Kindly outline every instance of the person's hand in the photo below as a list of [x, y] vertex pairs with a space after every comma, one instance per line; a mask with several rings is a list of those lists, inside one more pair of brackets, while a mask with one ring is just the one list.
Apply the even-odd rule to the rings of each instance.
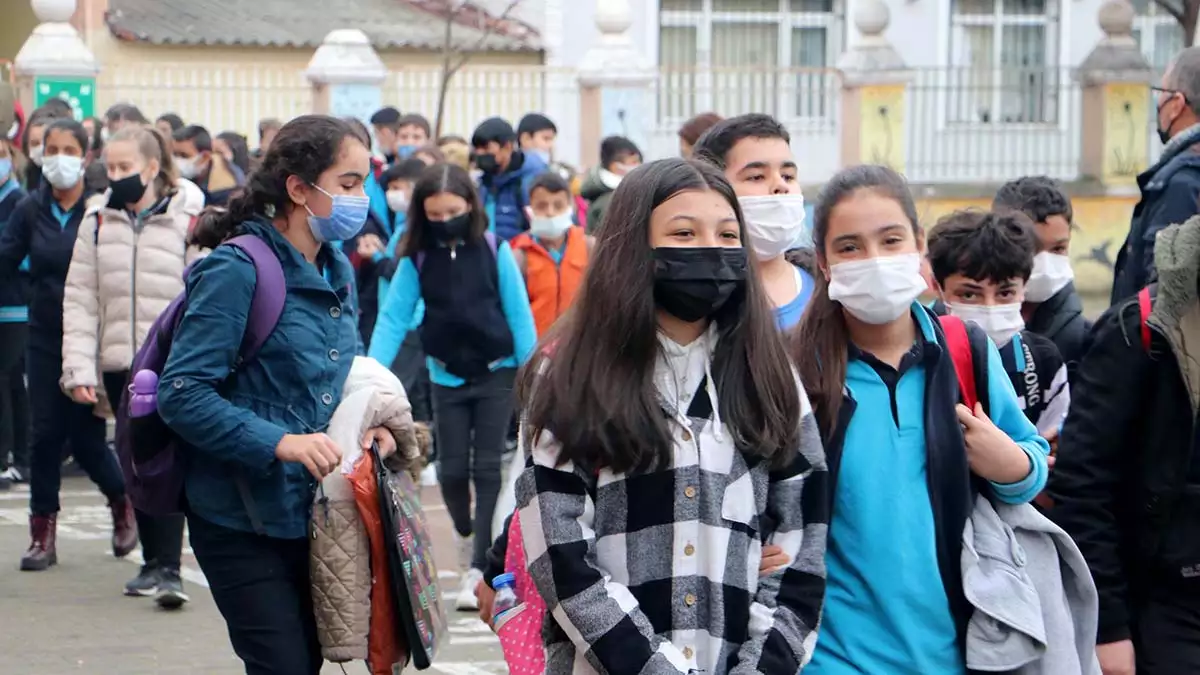
[[360, 236], [358, 240], [357, 251], [360, 256], [366, 258], [370, 258], [376, 253], [384, 250], [384, 244], [377, 235], [368, 233]]
[[490, 627], [494, 629], [493, 618], [493, 611], [495, 592], [485, 581], [480, 580], [475, 589], [475, 596], [478, 602], [479, 614], [479, 618]]
[[361, 441], [362, 448], [365, 452], [370, 449], [373, 442], [378, 444], [380, 458], [383, 459], [393, 454], [397, 450], [397, 445], [395, 439], [390, 430], [385, 427], [375, 427], [368, 430]]
[[303, 464], [316, 479], [320, 480], [334, 471], [340, 463], [342, 453], [336, 443], [324, 433], [302, 435], [288, 434], [283, 437], [275, 449], [275, 455], [280, 461], [299, 463]]
[[1134, 647], [1131, 640], [1127, 639], [1121, 641], [1097, 645], [1096, 652], [1103, 675], [1135, 675], [1136, 671]]
[[995, 425], [984, 412], [981, 404], [977, 403], [974, 413], [963, 404], [957, 404], [956, 409], [959, 421], [962, 426], [970, 468], [976, 474], [995, 483], [1006, 484], [1019, 482], [1030, 473], [1030, 460], [1024, 450]]
[[1048, 466], [1052, 469], [1055, 464], [1059, 441], [1059, 433], [1057, 429], [1043, 436], [1050, 446], [1050, 453], [1048, 457]]
[[762, 558], [760, 562], [759, 573], [760, 577], [766, 576], [789, 564], [790, 560], [781, 547], [774, 545], [768, 545], [762, 548]]
[[88, 404], [95, 405], [98, 401], [94, 386], [80, 386], [73, 389], [71, 394], [72, 398], [76, 403], [83, 404]]

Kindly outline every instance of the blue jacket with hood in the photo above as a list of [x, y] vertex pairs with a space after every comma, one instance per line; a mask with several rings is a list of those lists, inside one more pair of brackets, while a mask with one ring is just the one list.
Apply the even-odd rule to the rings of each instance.
[[535, 154], [514, 150], [509, 164], [505, 171], [498, 174], [484, 174], [481, 179], [480, 189], [491, 227], [502, 241], [507, 241], [528, 229], [529, 225], [524, 208], [529, 205], [530, 188], [535, 178], [549, 169], [543, 158]]

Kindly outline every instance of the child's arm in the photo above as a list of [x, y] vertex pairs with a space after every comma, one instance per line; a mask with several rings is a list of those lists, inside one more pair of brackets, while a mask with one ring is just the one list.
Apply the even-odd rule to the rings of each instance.
[[991, 482], [996, 494], [1001, 501], [1012, 504], [1028, 503], [1044, 488], [1048, 475], [1048, 463], [1049, 445], [1021, 410], [1014, 388], [1004, 368], [998, 349], [989, 340], [988, 347], [988, 399], [990, 408], [987, 414], [993, 424], [1025, 452], [1029, 463], [1028, 473], [1021, 479], [1011, 483]]
[[537, 340], [536, 328], [524, 280], [524, 276], [518, 266], [510, 246], [503, 242], [497, 249], [497, 258], [499, 289], [502, 308], [513, 337], [514, 355], [519, 363], [523, 363], [531, 356]]
[[387, 367], [391, 366], [409, 329], [416, 304], [420, 296], [420, 284], [418, 272], [411, 258], [406, 257], [401, 261], [390, 286], [385, 301], [379, 311], [369, 350], [368, 355]]

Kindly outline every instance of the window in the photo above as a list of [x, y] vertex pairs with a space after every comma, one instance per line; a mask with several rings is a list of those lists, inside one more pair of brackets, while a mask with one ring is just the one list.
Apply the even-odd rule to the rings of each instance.
[[844, 26], [841, 0], [660, 0], [660, 39], [659, 62], [661, 73], [658, 98], [660, 122], [679, 122], [704, 111], [715, 110], [726, 116], [748, 112], [764, 112], [783, 119], [832, 117], [836, 85], [828, 70], [840, 55]]
[[947, 95], [947, 120], [953, 123], [1011, 124], [1016, 123], [1055, 123], [1058, 116], [1058, 93], [1065, 77], [1058, 69], [1058, 0], [951, 0], [950, 65], [943, 84]]
[[1132, 4], [1135, 10], [1135, 19], [1133, 29], [1133, 37], [1138, 41], [1144, 55], [1156, 71], [1163, 72], [1169, 65], [1171, 60], [1184, 46], [1184, 32], [1178, 21], [1153, 0], [1133, 0]]

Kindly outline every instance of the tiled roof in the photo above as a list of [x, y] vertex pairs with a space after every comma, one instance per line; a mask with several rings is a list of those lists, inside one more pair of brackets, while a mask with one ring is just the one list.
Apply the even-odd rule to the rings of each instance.
[[[395, 48], [441, 49], [446, 20], [414, 6], [409, 0], [110, 0], [106, 18], [109, 28], [118, 39], [164, 45], [256, 46], [267, 47], [317, 47], [328, 32], [340, 28], [356, 28], [363, 31], [378, 49]], [[536, 31], [518, 22], [509, 22], [510, 30], [490, 35], [481, 51], [539, 51], [542, 45]], [[456, 22], [452, 39], [457, 45], [475, 46], [484, 33], [479, 29]]]

